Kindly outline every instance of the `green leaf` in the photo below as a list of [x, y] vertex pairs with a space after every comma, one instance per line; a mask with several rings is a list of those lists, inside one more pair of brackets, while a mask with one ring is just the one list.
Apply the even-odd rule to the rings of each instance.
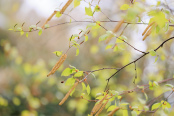
[[151, 111], [152, 111], [160, 107], [161, 107], [161, 103], [156, 103], [152, 105]]
[[81, 83], [82, 85], [83, 90], [82, 91], [86, 90], [86, 84], [85, 86], [84, 82]]
[[153, 84], [153, 86], [158, 86], [158, 82], [154, 81]]
[[36, 25], [31, 25], [29, 28], [31, 29], [32, 28], [36, 28]]
[[45, 28], [49, 28], [50, 27], [49, 24], [45, 24]]
[[75, 78], [71, 77], [72, 78], [68, 78], [65, 83], [65, 85], [74, 85], [75, 81]]
[[70, 76], [68, 75], [72, 74], [72, 69], [68, 68], [67, 68], [62, 72], [61, 76]]
[[118, 107], [119, 106], [111, 105], [107, 110], [107, 112], [111, 111]]
[[85, 42], [88, 41], [88, 35], [85, 35]]
[[116, 43], [123, 43], [123, 41], [119, 38], [117, 38], [116, 41]]
[[56, 16], [57, 17], [59, 18], [62, 14], [61, 15], [60, 11], [57, 11]]
[[157, 6], [159, 6], [161, 3], [161, 1], [158, 1], [156, 5]]
[[82, 0], [74, 0], [74, 8], [80, 5], [80, 1]]
[[158, 61], [158, 55], [155, 59], [155, 62], [154, 63]]
[[76, 49], [76, 56], [80, 55], [79, 54], [79, 49]]
[[7, 29], [10, 30], [14, 30], [11, 28]]
[[89, 83], [86, 88], [88, 96], [90, 93], [90, 88]]
[[17, 31], [22, 31], [22, 28], [21, 27], [17, 27]]
[[115, 45], [113, 50], [114, 52], [118, 51], [118, 45]]
[[108, 34], [105, 34], [99, 37], [99, 42], [106, 40], [108, 38]]
[[122, 10], [126, 10], [131, 7], [127, 4], [123, 4], [120, 8]]
[[26, 36], [28, 38], [29, 33], [27, 31]]
[[162, 100], [161, 103], [162, 105], [162, 109], [167, 108], [171, 108], [171, 105], [166, 101]]
[[24, 31], [21, 31], [20, 33], [21, 37], [24, 33]]
[[101, 10], [99, 6], [97, 4], [95, 7], [95, 11], [98, 12]]
[[73, 77], [79, 77], [83, 76], [83, 71], [79, 71], [73, 75], [75, 76]]
[[154, 50], [150, 50], [152, 51], [149, 51], [150, 55], [152, 56], [156, 56], [156, 52]]
[[174, 87], [172, 84], [165, 84], [165, 86], [172, 88]]
[[40, 29], [38, 33], [39, 37], [42, 33], [42, 29]]
[[93, 16], [93, 13], [91, 7], [87, 7], [89, 8], [85, 7], [85, 11], [86, 15], [91, 16]]
[[105, 50], [109, 49], [113, 47], [113, 44], [108, 44], [110, 45], [107, 45], [105, 49], [107, 49]]
[[62, 51], [56, 51], [52, 53], [56, 54], [56, 56], [60, 57], [62, 55]]

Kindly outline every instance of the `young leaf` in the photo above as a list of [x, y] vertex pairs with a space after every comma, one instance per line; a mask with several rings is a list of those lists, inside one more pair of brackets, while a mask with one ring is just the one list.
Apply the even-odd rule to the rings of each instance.
[[61, 15], [60, 11], [57, 11], [56, 16], [57, 17], [59, 18], [62, 14]]
[[26, 36], [28, 38], [29, 33], [27, 31]]
[[24, 34], [24, 31], [22, 31], [20, 32], [21, 36]]
[[119, 106], [111, 105], [107, 110], [107, 112], [111, 111], [118, 107]]
[[155, 59], [155, 62], [154, 63], [158, 61], [158, 55]]
[[172, 84], [165, 84], [165, 86], [172, 88], [174, 87]]
[[161, 103], [156, 103], [152, 105], [151, 111], [152, 111], [160, 107], [161, 105]]
[[88, 96], [90, 93], [90, 88], [89, 83], [86, 88]]
[[85, 86], [84, 82], [81, 83], [82, 85], [83, 90], [82, 91], [86, 90], [86, 84]]
[[85, 11], [86, 15], [91, 16], [93, 16], [93, 13], [91, 7], [87, 7], [89, 8], [85, 7]]
[[75, 76], [73, 77], [79, 77], [83, 76], [83, 71], [79, 71], [73, 75]]
[[123, 4], [120, 8], [122, 10], [126, 10], [131, 7], [127, 4]]
[[151, 56], [156, 56], [156, 52], [154, 50], [150, 50], [152, 51], [149, 51]]
[[72, 74], [72, 69], [68, 68], [67, 68], [62, 72], [61, 76], [70, 76], [68, 75]]
[[95, 7], [95, 11], [98, 12], [101, 10], [99, 6], [97, 4]]
[[39, 37], [42, 33], [42, 29], [40, 29], [38, 33]]
[[162, 109], [169, 108], [171, 108], [171, 105], [166, 101], [162, 100], [161, 103], [162, 105]]
[[111, 44], [109, 45], [107, 45], [105, 49], [107, 50], [108, 49], [112, 48], [113, 45]]
[[14, 30], [11, 28], [7, 29], [10, 30]]
[[85, 35], [85, 42], [88, 41], [88, 35]]
[[75, 81], [75, 78], [71, 77], [72, 78], [68, 78], [65, 83], [65, 85], [74, 85]]
[[80, 5], [80, 1], [82, 0], [74, 0], [74, 8]]
[[76, 56], [80, 55], [79, 54], [79, 49], [76, 49]]
[[45, 28], [49, 28], [50, 27], [49, 24], [45, 24]]
[[62, 51], [56, 51], [52, 53], [56, 54], [56, 56], [60, 57], [62, 55]]
[[106, 40], [108, 38], [108, 34], [105, 34], [99, 37], [99, 42], [102, 41]]

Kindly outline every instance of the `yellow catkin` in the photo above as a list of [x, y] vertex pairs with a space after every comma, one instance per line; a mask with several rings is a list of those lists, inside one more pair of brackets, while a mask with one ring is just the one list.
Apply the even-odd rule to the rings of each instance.
[[[60, 12], [62, 15], [67, 8], [72, 2], [74, 0], [68, 0], [67, 2], [60, 11]], [[54, 11], [50, 16], [45, 22], [42, 27], [44, 30], [45, 24], [49, 23], [47, 22], [50, 21], [52, 18], [57, 12], [58, 11]]]
[[147, 31], [155, 22], [153, 22], [149, 24], [146, 28], [142, 34], [142, 37]]
[[153, 27], [151, 27], [147, 32], [143, 38], [143, 42], [147, 37], [148, 36], [151, 34], [152, 30]]
[[113, 116], [115, 112], [119, 110], [121, 108], [118, 107], [116, 108], [110, 112], [107, 116]]
[[[115, 28], [114, 28], [112, 32], [115, 33], [118, 31], [124, 22], [124, 19], [120, 20], [122, 21], [119, 21]], [[106, 41], [106, 43], [107, 45], [112, 38], [112, 36], [109, 36]]]
[[106, 99], [107, 95], [107, 93], [100, 101], [99, 103], [94, 106], [91, 112], [91, 116], [93, 116], [100, 108], [104, 100]]
[[76, 82], [74, 85], [68, 92], [65, 96], [61, 101], [59, 104], [60, 105], [62, 105], [68, 98], [70, 94], [73, 90], [79, 83], [80, 82]]
[[98, 112], [97, 112], [95, 116], [98, 116], [102, 111], [106, 105], [109, 101], [109, 98], [102, 106]]
[[65, 55], [64, 53], [60, 58], [59, 60], [52, 69], [47, 76], [47, 77], [55, 73], [57, 70], [63, 63], [67, 57], [66, 53]]

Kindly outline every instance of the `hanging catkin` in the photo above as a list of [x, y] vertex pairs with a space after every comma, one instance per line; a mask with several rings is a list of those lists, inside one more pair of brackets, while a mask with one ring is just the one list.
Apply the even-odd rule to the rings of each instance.
[[[124, 19], [120, 20], [122, 21], [119, 21], [115, 28], [114, 28], [112, 32], [115, 33], [118, 31], [124, 22]], [[106, 41], [106, 44], [108, 44], [110, 40], [111, 40], [113, 36], [109, 36]]]
[[143, 42], [147, 37], [148, 36], [151, 34], [152, 30], [153, 27], [151, 27], [147, 32], [143, 38]]
[[75, 88], [79, 83], [80, 82], [76, 82], [73, 86], [68, 92], [65, 96], [61, 101], [59, 104], [60, 105], [62, 105], [68, 98], [70, 94], [73, 90], [74, 88], [75, 90]]
[[[72, 2], [74, 0], [68, 0], [67, 2], [60, 11], [60, 12], [62, 15], [67, 8]], [[45, 22], [42, 27], [44, 30], [45, 24], [49, 23], [47, 22], [50, 21], [52, 18], [57, 12], [58, 11], [54, 11], [50, 16]]]
[[113, 116], [115, 112], [119, 110], [121, 108], [118, 107], [116, 108], [110, 112], [107, 116]]
[[61, 66], [67, 57], [67, 55], [65, 54], [63, 54], [55, 65], [52, 69], [47, 76], [47, 77], [55, 73], [57, 69]]
[[109, 101], [109, 98], [102, 106], [96, 114], [95, 116], [98, 116], [102, 111], [106, 105]]
[[149, 24], [146, 28], [142, 34], [142, 37], [147, 31], [155, 22], [153, 22]]
[[100, 108], [104, 100], [106, 99], [107, 95], [107, 93], [100, 101], [99, 103], [94, 106], [91, 112], [91, 116], [93, 116]]

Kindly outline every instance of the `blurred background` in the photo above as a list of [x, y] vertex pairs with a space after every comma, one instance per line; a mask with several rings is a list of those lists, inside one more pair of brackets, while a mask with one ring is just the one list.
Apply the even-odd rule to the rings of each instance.
[[[53, 76], [47, 77], [47, 75], [59, 58], [52, 52], [57, 51], [63, 51], [64, 54], [69, 46], [69, 39], [72, 34], [77, 34], [81, 31], [78, 29], [85, 29], [88, 23], [79, 23], [79, 22], [68, 24], [59, 25], [49, 29], [43, 30], [43, 33], [39, 37], [38, 31], [30, 32], [28, 38], [24, 35], [21, 36], [19, 32], [9, 31], [8, 29], [13, 27], [17, 24], [16, 28], [21, 26], [24, 22], [23, 30], [28, 30], [29, 26], [37, 24], [40, 20], [40, 23], [37, 25], [41, 27], [42, 25], [55, 9], [61, 9], [67, 0], [0, 0], [0, 116], [72, 116], [86, 116], [91, 110], [94, 104], [80, 98], [81, 93], [87, 93], [81, 90], [81, 86], [77, 87], [75, 93], [62, 106], [57, 105], [60, 101], [69, 90], [70, 86], [66, 86], [60, 81], [66, 81], [67, 77], [61, 77], [61, 72], [70, 65], [74, 66], [78, 69], [84, 71], [110, 67], [118, 68], [138, 58], [142, 54], [122, 43], [119, 45], [120, 49], [114, 53], [112, 49], [104, 49], [107, 45], [103, 42], [98, 43], [98, 38], [106, 32], [101, 28], [91, 30], [88, 41], [80, 46], [80, 52], [79, 57], [75, 55], [76, 48], [69, 49], [68, 57], [64, 63]], [[125, 69], [113, 78], [111, 80], [109, 84], [111, 90], [121, 91], [128, 90], [142, 84], [147, 84], [149, 80], [154, 81], [160, 81], [167, 78], [171, 78], [174, 74], [174, 41], [170, 41], [157, 52], [159, 58], [157, 62], [155, 62], [155, 56], [148, 56], [137, 62], [137, 75], [136, 84], [132, 84], [135, 76], [134, 65], [131, 65]], [[166, 39], [173, 36], [173, 27], [170, 27], [167, 32], [161, 31], [158, 35], [154, 35], [148, 38], [147, 41], [142, 41], [142, 33], [147, 25], [128, 25], [123, 34], [128, 38], [128, 42], [132, 44], [134, 47], [143, 51], [147, 51], [155, 48]], [[118, 21], [126, 14], [118, 8], [125, 3], [130, 4], [130, 0], [124, 0], [120, 1], [114, 0], [101, 0], [99, 5], [104, 13], [98, 12], [94, 15], [95, 20], [108, 20], [108, 18]], [[66, 15], [63, 15], [59, 18], [54, 17], [49, 23], [49, 25], [54, 25], [76, 19], [78, 21], [92, 20], [87, 16], [85, 14], [85, 7], [89, 6], [88, 2], [91, 0], [86, 0], [86, 2], [82, 1], [80, 6], [74, 8], [72, 3], [65, 12], [74, 18], [74, 19]], [[91, 87], [91, 94], [83, 96], [87, 99], [95, 99], [96, 93], [99, 93], [103, 91], [106, 85], [106, 79], [112, 75], [116, 70], [104, 70], [99, 72], [95, 72], [96, 79], [90, 76], [87, 81]], [[141, 102], [146, 98], [140, 93], [133, 93], [123, 97], [123, 101], [133, 104], [145, 104], [145, 102]], [[136, 0], [141, 3], [143, 10], [151, 11], [151, 6], [157, 4], [157, 0]], [[154, 91], [147, 91], [149, 98], [149, 100], [162, 94], [166, 89], [162, 86]], [[117, 23], [110, 22], [106, 23], [100, 23], [109, 30], [113, 30], [113, 29]], [[173, 107], [174, 101], [171, 96], [167, 101], [172, 104], [171, 115], [174, 114], [174, 109]], [[148, 23], [149, 17], [144, 14], [140, 14], [143, 21]], [[167, 0], [172, 11], [173, 10], [174, 2], [171, 0]], [[166, 4], [164, 0], [159, 8], [167, 8]], [[93, 0], [94, 5], [98, 4], [98, 0]], [[106, 111], [101, 114], [101, 116], [106, 116]], [[118, 111], [118, 116], [123, 114]], [[122, 30], [126, 24], [124, 24], [120, 30]], [[164, 94], [160, 100], [166, 97]], [[173, 83], [174, 81], [171, 81], [167, 83]], [[121, 31], [116, 34], [120, 35]], [[110, 43], [115, 42], [113, 39]]]

